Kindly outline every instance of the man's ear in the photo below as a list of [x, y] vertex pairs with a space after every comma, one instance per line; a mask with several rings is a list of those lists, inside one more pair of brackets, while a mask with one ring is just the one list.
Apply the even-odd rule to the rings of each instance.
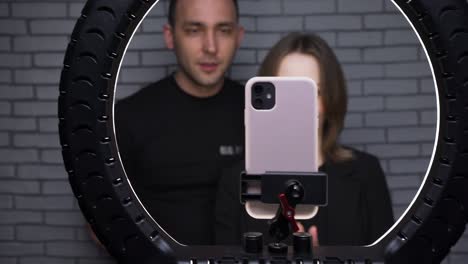
[[240, 26], [239, 26], [238, 30], [237, 43], [237, 48], [240, 48], [242, 42], [244, 38], [245, 32], [245, 31], [244, 27]]
[[174, 38], [173, 29], [171, 25], [167, 24], [165, 24], [163, 28], [163, 32], [166, 45], [167, 48], [172, 50], [173, 48], [174, 50]]

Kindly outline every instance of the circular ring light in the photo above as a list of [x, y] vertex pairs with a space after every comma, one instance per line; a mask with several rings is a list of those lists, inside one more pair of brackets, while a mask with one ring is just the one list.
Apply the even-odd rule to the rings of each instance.
[[468, 3], [464, 0], [392, 0], [411, 24], [418, 36], [429, 59], [437, 88], [438, 112], [438, 133], [429, 169], [416, 197], [400, 219], [386, 234], [370, 246], [332, 246], [316, 247], [312, 257], [299, 257], [291, 253], [282, 257], [272, 256], [265, 252], [257, 254], [248, 254], [240, 247], [208, 246], [185, 246], [178, 243], [159, 226], [146, 211], [134, 192], [125, 174], [116, 143], [113, 110], [116, 81], [125, 51], [136, 29], [153, 6], [157, 4], [158, 0], [94, 0], [87, 3], [74, 29], [66, 54], [60, 85], [59, 108], [59, 128], [63, 157], [70, 182], [81, 209], [96, 234], [112, 255], [122, 263], [331, 263], [345, 263], [381, 261], [388, 263], [438, 263], [444, 258], [463, 233], [468, 219], [468, 21]]

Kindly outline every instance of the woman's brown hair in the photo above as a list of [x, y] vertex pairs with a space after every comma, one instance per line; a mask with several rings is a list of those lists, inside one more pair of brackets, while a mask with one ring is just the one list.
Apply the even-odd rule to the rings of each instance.
[[324, 124], [321, 130], [321, 152], [324, 156], [324, 160], [343, 161], [352, 158], [352, 151], [342, 148], [338, 143], [338, 138], [344, 126], [344, 120], [347, 109], [347, 97], [346, 84], [343, 71], [333, 51], [327, 43], [320, 36], [310, 33], [290, 33], [273, 46], [265, 58], [260, 67], [258, 74], [260, 76], [276, 76], [282, 61], [286, 56], [292, 53], [299, 53], [313, 56], [318, 62], [320, 70], [320, 89], [324, 110]]

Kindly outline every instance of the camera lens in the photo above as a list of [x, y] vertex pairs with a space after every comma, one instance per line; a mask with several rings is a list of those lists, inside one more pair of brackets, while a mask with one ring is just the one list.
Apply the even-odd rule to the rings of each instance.
[[255, 85], [254, 87], [254, 91], [256, 95], [258, 95], [262, 94], [264, 89], [263, 86], [259, 85]]
[[254, 106], [258, 108], [264, 107], [263, 106], [263, 100], [258, 98], [254, 100]]

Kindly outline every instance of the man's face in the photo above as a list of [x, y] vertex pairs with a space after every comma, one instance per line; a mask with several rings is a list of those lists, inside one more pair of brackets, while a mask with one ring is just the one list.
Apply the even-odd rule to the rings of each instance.
[[211, 88], [223, 81], [224, 75], [232, 61], [236, 50], [239, 46], [243, 36], [243, 29], [238, 25], [234, 2], [231, 0], [178, 0], [175, 15], [175, 25], [172, 27], [166, 24], [165, 31], [165, 35], [166, 43], [169, 48], [174, 50], [179, 64], [180, 73], [184, 74], [186, 78], [196, 85], [205, 88]]

